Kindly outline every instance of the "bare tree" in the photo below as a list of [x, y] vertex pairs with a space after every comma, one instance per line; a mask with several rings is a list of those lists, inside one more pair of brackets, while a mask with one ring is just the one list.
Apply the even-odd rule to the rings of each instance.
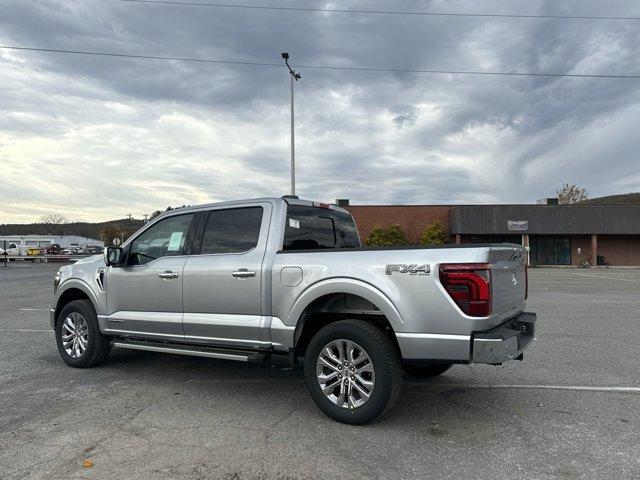
[[588, 199], [589, 195], [586, 188], [573, 184], [563, 183], [562, 187], [556, 190], [556, 192], [559, 204], [574, 204]]
[[48, 233], [54, 235], [64, 235], [64, 225], [70, 222], [68, 220], [64, 215], [54, 212], [41, 216], [40, 223], [44, 225]]

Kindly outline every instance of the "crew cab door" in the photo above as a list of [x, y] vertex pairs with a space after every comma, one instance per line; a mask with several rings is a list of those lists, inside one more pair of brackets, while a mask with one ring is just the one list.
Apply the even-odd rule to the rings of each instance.
[[259, 202], [230, 208], [221, 207], [205, 211], [194, 242], [194, 247], [184, 266], [183, 287], [184, 315], [183, 320], [185, 340], [190, 342], [247, 347], [261, 347], [260, 331], [262, 311], [263, 262], [265, 255], [272, 204]]
[[184, 336], [182, 324], [183, 306], [182, 300], [183, 290], [183, 271], [199, 213], [189, 213], [170, 216], [158, 221], [136, 237], [125, 251], [124, 266], [107, 266], [105, 287], [107, 299], [107, 320], [109, 332], [118, 334], [153, 339], [182, 340]]

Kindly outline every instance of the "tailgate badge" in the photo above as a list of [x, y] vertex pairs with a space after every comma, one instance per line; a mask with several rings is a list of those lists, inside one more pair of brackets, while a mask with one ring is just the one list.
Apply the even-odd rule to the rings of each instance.
[[515, 287], [518, 283], [517, 278], [515, 273], [512, 273], [512, 283]]

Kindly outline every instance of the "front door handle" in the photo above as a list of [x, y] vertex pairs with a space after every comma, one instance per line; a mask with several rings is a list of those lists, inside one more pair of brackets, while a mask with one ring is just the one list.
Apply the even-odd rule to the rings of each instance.
[[232, 275], [237, 278], [244, 278], [255, 277], [256, 273], [255, 271], [250, 271], [246, 269], [243, 268], [233, 272]]
[[178, 273], [169, 271], [165, 271], [165, 272], [158, 274], [158, 278], [159, 277], [163, 279], [171, 279], [176, 278], [178, 277]]

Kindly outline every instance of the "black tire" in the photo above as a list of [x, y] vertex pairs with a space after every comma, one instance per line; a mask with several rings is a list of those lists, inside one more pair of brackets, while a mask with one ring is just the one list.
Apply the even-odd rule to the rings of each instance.
[[427, 378], [439, 376], [449, 370], [454, 364], [428, 364], [426, 365], [403, 365], [403, 370], [407, 373], [411, 375]]
[[[345, 320], [333, 323], [321, 329], [311, 340], [306, 351], [304, 363], [304, 372], [308, 390], [316, 405], [328, 416], [337, 421], [350, 424], [366, 424], [378, 418], [387, 412], [397, 400], [401, 391], [402, 375], [400, 361], [398, 353], [391, 339], [379, 328], [369, 323], [358, 320]], [[365, 403], [354, 408], [345, 408], [334, 403], [324, 394], [317, 378], [316, 367], [320, 354], [327, 345], [336, 340], [342, 339], [353, 342], [363, 349], [372, 362], [375, 373], [375, 382], [369, 398]], [[339, 381], [336, 388], [340, 388]]]
[[[58, 348], [59, 353], [64, 362], [73, 367], [78, 368], [88, 368], [93, 367], [105, 361], [109, 354], [111, 346], [109, 338], [100, 332], [97, 316], [93, 306], [89, 300], [76, 300], [69, 303], [63, 307], [56, 321], [55, 330], [56, 343]], [[87, 340], [85, 350], [76, 358], [70, 355], [65, 349], [62, 338], [63, 332], [63, 324], [66, 318], [75, 313], [81, 315], [87, 326]]]

